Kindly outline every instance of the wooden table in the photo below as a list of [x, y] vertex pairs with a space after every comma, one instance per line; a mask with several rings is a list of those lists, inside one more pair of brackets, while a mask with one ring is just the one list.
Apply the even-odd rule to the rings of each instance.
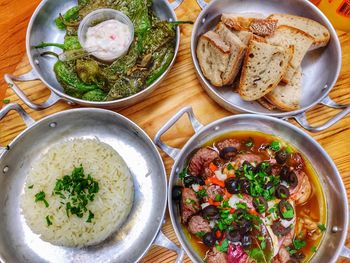
[[[176, 112], [181, 108], [188, 105], [192, 106], [196, 115], [203, 124], [207, 124], [213, 121], [232, 114], [222, 108], [207, 96], [196, 77], [194, 67], [191, 60], [190, 47], [191, 25], [183, 25], [181, 29], [181, 42], [178, 56], [175, 64], [167, 78], [148, 99], [127, 109], [118, 111], [135, 122], [153, 138], [157, 130]], [[0, 63], [1, 74], [14, 72], [15, 76], [29, 71], [30, 67], [25, 51], [25, 30], [32, 12], [40, 0], [29, 1], [23, 0], [12, 1], [8, 0], [1, 0], [0, 16], [3, 20], [0, 24], [0, 52], [1, 56]], [[350, 116], [348, 116], [335, 125], [322, 133], [311, 134], [325, 149], [334, 160], [342, 176], [348, 191], [348, 199], [350, 199]], [[331, 98], [339, 103], [350, 104], [350, 33], [338, 32], [343, 51], [343, 66], [337, 84], [330, 94]], [[20, 118], [15, 112], [11, 112], [0, 124], [0, 145], [5, 146], [18, 134], [24, 129], [24, 125]], [[12, 102], [20, 103], [33, 118], [38, 120], [50, 114], [67, 109], [73, 108], [62, 101], [51, 108], [38, 112], [32, 110], [22, 103], [14, 93], [2, 82], [0, 93], [0, 102], [4, 97]], [[182, 118], [179, 123], [163, 136], [163, 140], [172, 146], [180, 147], [194, 134], [187, 119]], [[38, 102], [44, 101], [50, 92], [39, 82], [20, 84], [31, 100]], [[142, 262], [173, 262], [176, 254], [154, 245]], [[195, 20], [200, 11], [194, 0], [187, 0], [176, 10], [179, 20]], [[336, 111], [319, 106], [307, 114], [312, 124], [321, 124], [336, 113]], [[172, 228], [168, 214], [163, 230], [169, 238], [179, 244]], [[161, 152], [168, 174], [173, 162], [169, 157]], [[187, 256], [185, 262], [191, 262]], [[346, 244], [350, 246], [349, 237]], [[339, 262], [346, 262], [344, 259]]]

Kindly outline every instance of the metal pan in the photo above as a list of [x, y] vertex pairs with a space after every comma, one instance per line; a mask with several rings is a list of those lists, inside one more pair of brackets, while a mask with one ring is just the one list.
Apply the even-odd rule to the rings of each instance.
[[[49, 107], [61, 100], [67, 101], [70, 104], [77, 104], [85, 106], [89, 106], [107, 108], [120, 108], [129, 106], [141, 101], [153, 91], [161, 82], [170, 70], [175, 61], [179, 46], [180, 38], [180, 31], [177, 27], [176, 38], [176, 43], [174, 56], [167, 70], [153, 83], [148, 87], [134, 95], [121, 99], [105, 102], [95, 102], [87, 101], [70, 96], [64, 93], [63, 87], [59, 83], [56, 78], [53, 68], [55, 60], [43, 58], [38, 50], [32, 47], [42, 42], [59, 42], [63, 43], [65, 32], [59, 29], [55, 26], [54, 19], [59, 13], [63, 13], [73, 6], [77, 5], [77, 0], [43, 0], [36, 9], [33, 14], [28, 25], [26, 37], [26, 45], [27, 55], [32, 68], [30, 72], [20, 76], [14, 76], [9, 74], [5, 74], [4, 79], [16, 94], [31, 108], [37, 110], [41, 110]], [[47, 101], [41, 104], [37, 104], [31, 101], [28, 97], [15, 82], [25, 82], [35, 80], [40, 80], [51, 90], [51, 94]], [[174, 11], [184, 0], [174, 0], [171, 4], [166, 0], [153, 1], [153, 9], [159, 18], [165, 20], [172, 21], [176, 20], [176, 15]], [[59, 53], [60, 50], [52, 47], [52, 51]]]
[[[0, 120], [11, 110], [17, 110], [28, 127], [5, 148], [0, 148], [0, 262], [124, 262], [137, 262], [144, 256], [152, 244], [159, 245], [175, 251], [178, 255], [176, 262], [181, 262], [185, 253], [160, 232], [166, 208], [167, 184], [165, 169], [160, 156], [154, 144], [144, 131], [131, 121], [123, 116], [108, 110], [86, 108], [69, 110], [54, 114], [36, 122], [17, 104], [9, 104], [0, 111]], [[127, 164], [133, 176], [135, 189], [135, 199], [132, 210], [127, 220], [119, 231], [100, 244], [80, 249], [55, 246], [43, 241], [29, 229], [20, 210], [19, 198], [22, 192], [28, 171], [33, 163], [55, 143], [74, 138], [93, 138], [95, 137], [108, 144], [118, 151]]]
[[[332, 25], [322, 12], [308, 0], [270, 0], [266, 1], [252, 0], [213, 0], [208, 4], [202, 0], [197, 0], [198, 4], [203, 10], [198, 17], [192, 31], [191, 46], [192, 59], [195, 66], [196, 72], [201, 84], [211, 98], [227, 110], [233, 112], [245, 112], [285, 118], [293, 118], [304, 128], [312, 132], [318, 132], [326, 129], [350, 113], [350, 105], [340, 105], [331, 100], [328, 95], [335, 84], [338, 78], [341, 66], [341, 48], [337, 34]], [[291, 112], [283, 112], [278, 110], [270, 111], [263, 107], [257, 102], [248, 102], [241, 99], [238, 93], [234, 93], [231, 87], [217, 88], [211, 85], [201, 72], [196, 55], [196, 47], [199, 36], [211, 29], [217, 24], [220, 19], [220, 15], [225, 12], [228, 13], [261, 13], [267, 15], [274, 13], [287, 13], [307, 17], [319, 22], [328, 28], [331, 34], [331, 40], [327, 47], [308, 52], [303, 61], [302, 66], [303, 73], [302, 82], [302, 94], [301, 108]], [[309, 124], [306, 117], [306, 112], [316, 106], [317, 104], [321, 104], [325, 106], [337, 109], [342, 109], [342, 111], [322, 125], [314, 127]]]
[[[350, 249], [344, 246], [347, 234], [348, 227], [349, 211], [346, 191], [340, 175], [335, 165], [329, 156], [321, 146], [310, 136], [305, 132], [289, 123], [279, 119], [262, 115], [244, 114], [226, 117], [204, 126], [195, 117], [191, 107], [185, 107], [176, 114], [159, 130], [154, 139], [155, 144], [166, 153], [175, 161], [170, 174], [168, 196], [168, 205], [170, 215], [175, 232], [182, 246], [190, 258], [195, 262], [202, 262], [202, 260], [197, 254], [187, 238], [181, 226], [181, 222], [178, 204], [174, 202], [171, 197], [171, 190], [178, 180], [178, 174], [185, 166], [190, 153], [202, 146], [206, 142], [220, 135], [226, 134], [233, 131], [258, 131], [277, 136], [293, 145], [306, 156], [316, 171], [324, 191], [326, 201], [327, 213], [327, 228], [325, 235], [317, 252], [311, 261], [316, 263], [323, 262], [335, 262], [339, 256], [350, 258]], [[187, 142], [182, 149], [172, 148], [160, 140], [161, 136], [179, 120], [184, 114], [188, 114], [190, 120], [195, 133]]]

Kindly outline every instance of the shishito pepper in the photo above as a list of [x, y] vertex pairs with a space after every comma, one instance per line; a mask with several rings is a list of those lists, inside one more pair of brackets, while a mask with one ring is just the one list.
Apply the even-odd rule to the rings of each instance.
[[165, 55], [157, 58], [156, 59], [154, 63], [154, 70], [152, 70], [149, 76], [146, 81], [146, 84], [147, 86], [151, 84], [161, 76], [166, 70], [170, 64], [174, 56], [174, 51], [171, 49], [166, 49], [166, 51]]
[[65, 63], [59, 60], [55, 63], [54, 67], [54, 71], [57, 77], [61, 84], [65, 86], [69, 86], [69, 88], [74, 90], [77, 93], [83, 94], [90, 91], [97, 89], [98, 89], [97, 85], [93, 84], [86, 84], [81, 81], [78, 77], [76, 73], [69, 68]]
[[95, 89], [97, 90], [88, 91], [90, 92], [85, 93], [82, 97], [83, 100], [92, 101], [104, 101], [106, 97], [107, 94], [103, 91], [99, 89]]
[[60, 16], [55, 19], [55, 23], [58, 28], [62, 30], [64, 30], [66, 27], [65, 23], [73, 20], [78, 18], [79, 12], [79, 6], [75, 6], [71, 8], [66, 12], [66, 13]]
[[60, 48], [65, 51], [73, 50], [77, 50], [82, 49], [82, 48], [77, 36], [66, 36], [63, 44], [59, 43], [55, 43], [43, 42], [40, 44], [36, 46], [33, 47], [36, 48], [41, 48], [53, 46]]

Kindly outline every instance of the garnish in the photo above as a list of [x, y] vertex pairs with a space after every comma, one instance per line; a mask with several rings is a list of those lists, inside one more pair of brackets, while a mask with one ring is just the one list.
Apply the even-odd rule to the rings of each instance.
[[317, 253], [317, 247], [316, 246], [312, 246], [311, 248], [311, 252], [315, 253], [316, 251]]
[[294, 239], [293, 242], [293, 244], [296, 250], [300, 250], [302, 248], [306, 246], [306, 241], [297, 239]]
[[216, 195], [214, 200], [217, 202], [221, 202], [223, 200], [223, 196], [218, 194]]
[[192, 199], [188, 198], [186, 198], [185, 203], [188, 204], [193, 204], [196, 202]]
[[52, 220], [51, 222], [50, 217], [48, 214], [46, 217], [47, 226], [53, 225], [52, 224]]
[[223, 252], [227, 252], [228, 246], [229, 244], [227, 239], [223, 239], [225, 240], [220, 244], [222, 245], [217, 245], [216, 247], [218, 251]]
[[229, 170], [233, 170], [234, 168], [234, 166], [230, 163], [228, 163], [227, 168]]
[[250, 148], [254, 146], [254, 142], [252, 138], [250, 136], [245, 142], [245, 146], [249, 148]]
[[34, 185], [30, 185], [29, 187], [28, 185], [28, 189], [32, 189]]
[[202, 198], [208, 195], [207, 194], [207, 193], [205, 189], [200, 189], [202, 190], [198, 190], [196, 193], [196, 195], [198, 198]]
[[[53, 194], [59, 196], [66, 205], [66, 213], [69, 218], [70, 215], [75, 215], [80, 218], [84, 216], [84, 213], [88, 211], [87, 207], [88, 203], [94, 200], [96, 194], [99, 190], [99, 186], [98, 182], [93, 179], [91, 175], [85, 175], [84, 170], [82, 166], [78, 167], [76, 166], [70, 175], [66, 175], [61, 179], [57, 179]], [[86, 222], [90, 222], [94, 218], [94, 214], [89, 210], [88, 218]]]
[[195, 233], [196, 236], [200, 238], [202, 238], [206, 233], [202, 231]]
[[326, 231], [326, 226], [323, 224], [318, 224], [318, 228], [323, 232]]
[[185, 178], [188, 173], [188, 168], [187, 167], [183, 169], [179, 174], [179, 178], [182, 180]]
[[281, 145], [279, 141], [272, 141], [269, 147], [271, 150], [275, 151], [279, 151], [281, 147]]
[[45, 206], [48, 207], [49, 207], [49, 204], [45, 198], [45, 192], [41, 191], [39, 192], [35, 195], [35, 202], [41, 201], [44, 202]]
[[10, 103], [10, 99], [4, 99], [2, 100], [3, 104], [9, 104]]

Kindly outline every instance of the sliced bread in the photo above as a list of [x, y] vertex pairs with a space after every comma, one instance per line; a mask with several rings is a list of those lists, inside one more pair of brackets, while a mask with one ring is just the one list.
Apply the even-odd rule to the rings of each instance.
[[326, 27], [319, 23], [313, 20], [303, 17], [286, 14], [272, 14], [267, 18], [278, 20], [278, 25], [285, 25], [297, 28], [305, 32], [314, 38], [312, 47], [310, 48], [312, 49], [320, 47], [327, 45], [330, 39], [330, 32]]
[[230, 58], [225, 72], [222, 76], [223, 81], [223, 85], [232, 84], [240, 69], [245, 53], [246, 49], [246, 45], [242, 43], [238, 36], [237, 36], [228, 28], [222, 23], [220, 23], [215, 27], [215, 32], [219, 35], [226, 45], [230, 46]]
[[196, 50], [197, 58], [203, 74], [214, 86], [223, 86], [223, 76], [225, 73], [230, 60], [230, 46], [226, 45], [219, 35], [213, 31], [208, 31], [199, 38]]
[[288, 62], [291, 56], [292, 50], [291, 48], [286, 48], [252, 40], [248, 47], [243, 65], [239, 87], [239, 93], [243, 100], [250, 101], [256, 100], [264, 96], [276, 87], [285, 73], [288, 65]]
[[248, 31], [241, 31], [231, 30], [241, 41], [245, 46], [249, 46], [248, 45], [253, 36], [253, 33], [252, 33]]
[[259, 98], [257, 101], [258, 103], [267, 109], [271, 111], [276, 109], [277, 107], [273, 104], [268, 101], [265, 97], [261, 97], [263, 98]]
[[288, 83], [292, 80], [293, 76], [296, 71], [300, 66], [303, 59], [305, 55], [313, 43], [313, 37], [312, 37], [303, 31], [299, 30], [299, 29], [288, 26], [279, 26], [276, 31], [274, 35], [266, 38], [267, 42], [273, 45], [278, 45], [286, 47], [293, 45], [294, 49], [293, 55], [289, 63], [287, 71], [282, 80], [283, 82]]
[[284, 111], [292, 111], [300, 108], [301, 92], [301, 86], [302, 72], [300, 67], [299, 67], [293, 77], [291, 81], [286, 85], [279, 85], [269, 93], [265, 97], [269, 102], [273, 104], [278, 108]]
[[267, 36], [271, 35], [275, 31], [277, 24], [277, 20], [272, 19], [268, 19], [260, 17], [247, 16], [247, 14], [222, 14], [221, 19], [222, 22], [231, 29], [233, 30], [240, 31], [244, 30], [245, 31], [249, 31], [257, 35], [262, 36]]

